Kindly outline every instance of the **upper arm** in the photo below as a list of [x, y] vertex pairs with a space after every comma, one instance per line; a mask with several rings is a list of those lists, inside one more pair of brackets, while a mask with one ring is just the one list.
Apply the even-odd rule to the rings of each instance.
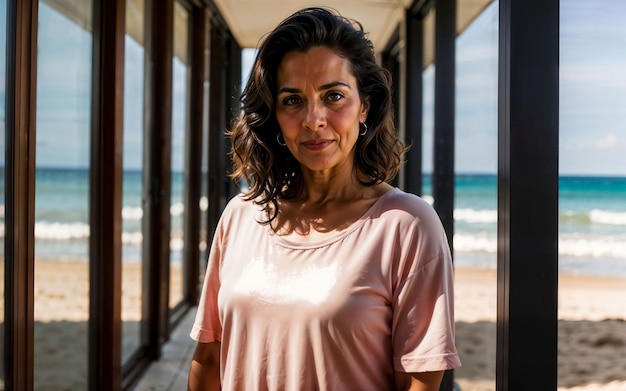
[[396, 385], [398, 391], [438, 391], [445, 371], [435, 371], [433, 372], [408, 373], [396, 372]]

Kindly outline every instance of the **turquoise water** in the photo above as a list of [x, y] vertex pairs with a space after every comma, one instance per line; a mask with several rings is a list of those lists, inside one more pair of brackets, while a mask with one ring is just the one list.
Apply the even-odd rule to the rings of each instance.
[[[592, 177], [562, 176], [559, 180], [559, 268], [562, 272], [576, 274], [626, 276], [626, 177]], [[497, 177], [493, 175], [477, 175], [463, 174], [457, 176], [455, 182], [455, 224], [454, 247], [455, 265], [460, 266], [477, 266], [491, 268], [496, 268], [497, 234]], [[430, 178], [426, 175], [424, 191], [425, 199], [431, 194]]]
[[[569, 273], [626, 276], [626, 178], [614, 177], [572, 177], [560, 177], [559, 218], [559, 256], [560, 270]], [[89, 236], [88, 207], [89, 174], [88, 170], [54, 169], [45, 168], [37, 170], [36, 195], [36, 259], [86, 259], [88, 252], [87, 240]], [[456, 176], [454, 253], [456, 266], [496, 267], [497, 231], [497, 179], [495, 175], [475, 175], [464, 174]], [[140, 260], [142, 210], [141, 203], [141, 171], [126, 171], [124, 175], [123, 192], [123, 249], [125, 259]], [[173, 190], [171, 208], [173, 237], [180, 233], [183, 213], [183, 175], [177, 172], [173, 177]], [[425, 199], [430, 200], [430, 178], [425, 176]], [[1, 216], [4, 220], [4, 198], [1, 194]], [[172, 249], [183, 244], [173, 241]]]
[[[89, 171], [85, 169], [39, 168], [36, 173], [35, 206], [35, 259], [40, 260], [84, 260], [88, 257], [89, 219]], [[123, 257], [124, 261], [139, 261], [141, 256], [142, 235], [141, 230], [143, 213], [142, 208], [142, 175], [140, 171], [125, 171], [123, 177], [123, 207], [122, 211], [123, 223], [122, 229]], [[173, 239], [170, 245], [173, 262], [179, 262], [182, 248], [183, 188], [183, 173], [172, 173], [171, 213], [172, 219], [171, 226]], [[0, 223], [4, 223], [4, 192], [0, 197]], [[1, 236], [4, 237], [4, 225], [0, 229]], [[3, 167], [0, 175], [4, 177]]]

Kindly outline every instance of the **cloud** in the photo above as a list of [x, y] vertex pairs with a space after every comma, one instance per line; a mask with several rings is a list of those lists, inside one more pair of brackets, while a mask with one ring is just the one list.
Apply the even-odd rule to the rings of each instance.
[[461, 65], [462, 63], [477, 62], [488, 62], [486, 61], [494, 62], [497, 66], [498, 56], [498, 49], [497, 42], [495, 46], [490, 45], [470, 46], [463, 47], [458, 49], [456, 53], [456, 57], [457, 65]]
[[607, 150], [626, 149], [626, 143], [620, 141], [617, 135], [611, 133], [603, 136], [604, 137], [588, 140], [581, 140], [569, 142], [563, 144], [563, 149], [572, 151], [589, 150], [605, 151]]
[[598, 149], [604, 150], [605, 149], [612, 149], [618, 146], [617, 137], [613, 134], [611, 134], [595, 142], [595, 148]]
[[616, 61], [611, 62], [587, 64], [583, 63], [565, 63], [560, 66], [560, 81], [567, 84], [572, 83], [588, 83], [597, 88], [601, 87], [604, 88], [608, 87], [612, 89], [617, 89], [626, 88], [626, 62]]

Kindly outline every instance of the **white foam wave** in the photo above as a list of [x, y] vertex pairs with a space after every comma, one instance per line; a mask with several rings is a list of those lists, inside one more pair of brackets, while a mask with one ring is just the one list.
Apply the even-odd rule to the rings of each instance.
[[[559, 251], [559, 255], [568, 256], [595, 258], [626, 258], [626, 242], [623, 238], [601, 237], [587, 238], [572, 236], [561, 235], [558, 245]], [[454, 247], [455, 251], [477, 253], [475, 252], [492, 253], [497, 253], [497, 236], [483, 236], [463, 234], [454, 234]]]
[[180, 238], [171, 238], [170, 243], [170, 249], [173, 251], [181, 251], [184, 247], [184, 240]]
[[122, 233], [122, 243], [124, 244], [135, 245], [139, 245], [142, 243], [143, 239], [142, 233], [138, 232], [126, 232]]
[[0, 204], [0, 218], [4, 218], [5, 216], [5, 206], [4, 204]]
[[595, 238], [591, 239], [587, 238], [561, 237], [559, 241], [559, 254], [573, 256], [581, 257], [602, 258], [606, 257], [615, 258], [626, 258], [626, 241], [609, 238]]
[[478, 210], [466, 208], [460, 208], [454, 210], [454, 219], [458, 221], [462, 221], [472, 223], [497, 223], [497, 210]]
[[[46, 222], [40, 222], [35, 224], [35, 238], [38, 240], [57, 241], [88, 240], [90, 233], [90, 229], [89, 225], [82, 223], [68, 223]], [[122, 243], [126, 245], [139, 245], [142, 243], [143, 237], [141, 232], [122, 232]], [[0, 224], [0, 237], [4, 238], [4, 226]]]
[[43, 240], [71, 240], [84, 239], [89, 237], [90, 228], [88, 224], [80, 223], [68, 223], [46, 222], [35, 223], [35, 238]]
[[140, 207], [124, 207], [122, 210], [122, 216], [124, 220], [141, 220], [143, 216], [143, 209]]
[[454, 247], [455, 251], [466, 252], [480, 252], [493, 253], [497, 252], [497, 237], [494, 235], [493, 237], [487, 236], [478, 236], [463, 234], [454, 234]]
[[170, 206], [170, 214], [173, 216], [181, 216], [184, 211], [184, 204], [180, 203], [176, 203]]
[[208, 210], [209, 202], [207, 197], [206, 196], [202, 196], [199, 201], [199, 207], [202, 212], [203, 210], [203, 212]]
[[603, 210], [594, 209], [590, 211], [589, 217], [592, 223], [600, 224], [613, 225], [626, 225], [626, 212], [622, 212]]
[[[614, 225], [626, 225], [626, 212], [606, 210], [594, 209], [587, 213], [580, 214], [572, 211], [566, 211], [562, 213], [561, 218], [564, 219], [582, 219], [583, 223], [585, 221], [595, 224]], [[468, 208], [459, 208], [454, 210], [454, 219], [457, 221], [461, 221], [469, 223], [497, 223], [497, 210], [479, 210]]]
[[[123, 219], [128, 220], [141, 220], [143, 216], [143, 209], [140, 207], [124, 207], [122, 211], [122, 215]], [[170, 206], [170, 214], [175, 217], [180, 216], [183, 214], [185, 208], [183, 203], [175, 203]], [[208, 200], [204, 196], [199, 203], [200, 208], [204, 211], [208, 208]]]

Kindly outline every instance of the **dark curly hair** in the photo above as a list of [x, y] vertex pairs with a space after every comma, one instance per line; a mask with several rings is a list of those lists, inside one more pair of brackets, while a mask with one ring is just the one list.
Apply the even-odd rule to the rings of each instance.
[[392, 101], [392, 83], [390, 73], [376, 63], [373, 45], [359, 22], [340, 16], [336, 11], [324, 8], [305, 8], [288, 17], [267, 35], [259, 47], [250, 77], [241, 97], [242, 108], [228, 133], [231, 140], [234, 169], [230, 176], [237, 181], [246, 180], [250, 188], [244, 195], [263, 207], [267, 214], [266, 223], [271, 222], [278, 214], [278, 199], [294, 199], [303, 193], [304, 185], [299, 164], [289, 151], [278, 144], [277, 138], [280, 128], [275, 115], [275, 104], [277, 93], [277, 71], [285, 55], [290, 52], [306, 52], [311, 48], [320, 46], [327, 47], [349, 60], [350, 69], [356, 80], [361, 101], [369, 100], [369, 109], [366, 121], [368, 131], [365, 136], [359, 137], [355, 149], [354, 165], [357, 178], [363, 185], [370, 186], [387, 181], [395, 177], [401, 164], [406, 147], [399, 138], [394, 123]]

